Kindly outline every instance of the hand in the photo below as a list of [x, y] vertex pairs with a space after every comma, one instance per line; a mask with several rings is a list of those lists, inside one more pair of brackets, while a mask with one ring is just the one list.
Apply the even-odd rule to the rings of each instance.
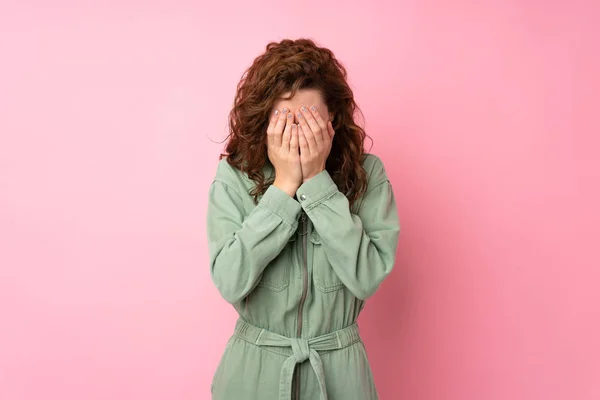
[[292, 197], [302, 182], [302, 173], [300, 161], [298, 135], [298, 128], [293, 122], [293, 114], [284, 107], [283, 112], [275, 111], [271, 118], [267, 129], [268, 147], [268, 156], [275, 169], [275, 180], [273, 185], [284, 191]]
[[297, 118], [299, 122], [299, 135], [300, 157], [301, 166], [303, 175], [302, 182], [305, 182], [325, 169], [326, 161], [330, 152], [335, 131], [330, 120], [324, 121], [315, 107], [311, 105], [310, 110], [302, 105], [301, 110], [296, 111]]

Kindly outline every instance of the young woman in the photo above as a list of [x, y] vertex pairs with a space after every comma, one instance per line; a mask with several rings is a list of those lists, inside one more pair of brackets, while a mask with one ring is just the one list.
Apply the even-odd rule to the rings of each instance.
[[212, 395], [215, 400], [325, 399], [334, 400], [369, 400], [378, 398], [364, 345], [359, 335], [356, 320], [367, 299], [372, 296], [393, 268], [400, 227], [392, 187], [379, 157], [364, 152], [365, 131], [354, 122], [354, 113], [358, 109], [346, 79], [346, 71], [330, 50], [317, 46], [312, 40], [301, 39], [269, 43], [264, 54], [260, 55], [248, 69], [238, 86], [234, 106], [230, 114], [230, 132], [225, 154], [221, 154], [215, 178], [210, 187], [207, 220], [211, 276], [224, 299], [233, 305], [239, 314], [238, 321], [213, 378]]

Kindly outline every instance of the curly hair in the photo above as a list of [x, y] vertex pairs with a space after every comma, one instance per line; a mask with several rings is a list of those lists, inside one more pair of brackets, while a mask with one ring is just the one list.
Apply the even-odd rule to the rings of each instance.
[[233, 107], [229, 114], [229, 134], [226, 139], [225, 153], [220, 154], [219, 160], [226, 156], [229, 164], [248, 175], [257, 185], [248, 193], [254, 197], [254, 202], [258, 204], [258, 197], [264, 193], [274, 180], [266, 181], [262, 170], [265, 163], [270, 163], [267, 152], [266, 133], [270, 112], [277, 101], [287, 92], [291, 92], [288, 98], [292, 98], [299, 89], [315, 89], [319, 91], [330, 112], [334, 115], [333, 126], [335, 133], [330, 153], [326, 162], [326, 168], [339, 189], [348, 199], [351, 207], [367, 190], [367, 176], [362, 164], [364, 153], [364, 141], [367, 136], [363, 128], [355, 124], [354, 117], [355, 112], [362, 114], [354, 99], [353, 93], [346, 80], [347, 72], [343, 65], [337, 60], [331, 50], [317, 46], [313, 40], [304, 38], [295, 40], [285, 39], [279, 42], [271, 42], [267, 44], [265, 53], [257, 57], [252, 64], [244, 73], [238, 85]]

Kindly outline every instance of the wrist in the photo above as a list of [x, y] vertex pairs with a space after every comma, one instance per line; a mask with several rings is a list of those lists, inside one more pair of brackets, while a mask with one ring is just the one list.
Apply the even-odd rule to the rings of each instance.
[[316, 171], [305, 177], [303, 177], [303, 182], [301, 183], [305, 183], [312, 178], [317, 175], [324, 170], [325, 170], [325, 167], [324, 167], [322, 168], [321, 168]]
[[286, 193], [291, 197], [294, 197], [295, 193], [297, 189], [297, 185], [292, 184], [285, 182], [281, 182], [276, 179], [273, 183], [273, 185]]

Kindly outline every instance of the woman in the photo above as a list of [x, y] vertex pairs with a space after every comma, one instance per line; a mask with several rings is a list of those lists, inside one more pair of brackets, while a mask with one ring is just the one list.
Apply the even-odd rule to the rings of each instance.
[[230, 114], [230, 133], [225, 154], [221, 155], [215, 178], [210, 188], [207, 221], [211, 276], [221, 294], [239, 313], [238, 321], [213, 378], [212, 395], [215, 400], [323, 399], [378, 399], [364, 345], [359, 336], [356, 320], [365, 303], [392, 270], [399, 233], [399, 223], [393, 191], [380, 158], [364, 152], [365, 132], [352, 119], [357, 106], [346, 78], [346, 71], [330, 51], [307, 39], [268, 44], [265, 53], [255, 60], [238, 86], [234, 106]]

